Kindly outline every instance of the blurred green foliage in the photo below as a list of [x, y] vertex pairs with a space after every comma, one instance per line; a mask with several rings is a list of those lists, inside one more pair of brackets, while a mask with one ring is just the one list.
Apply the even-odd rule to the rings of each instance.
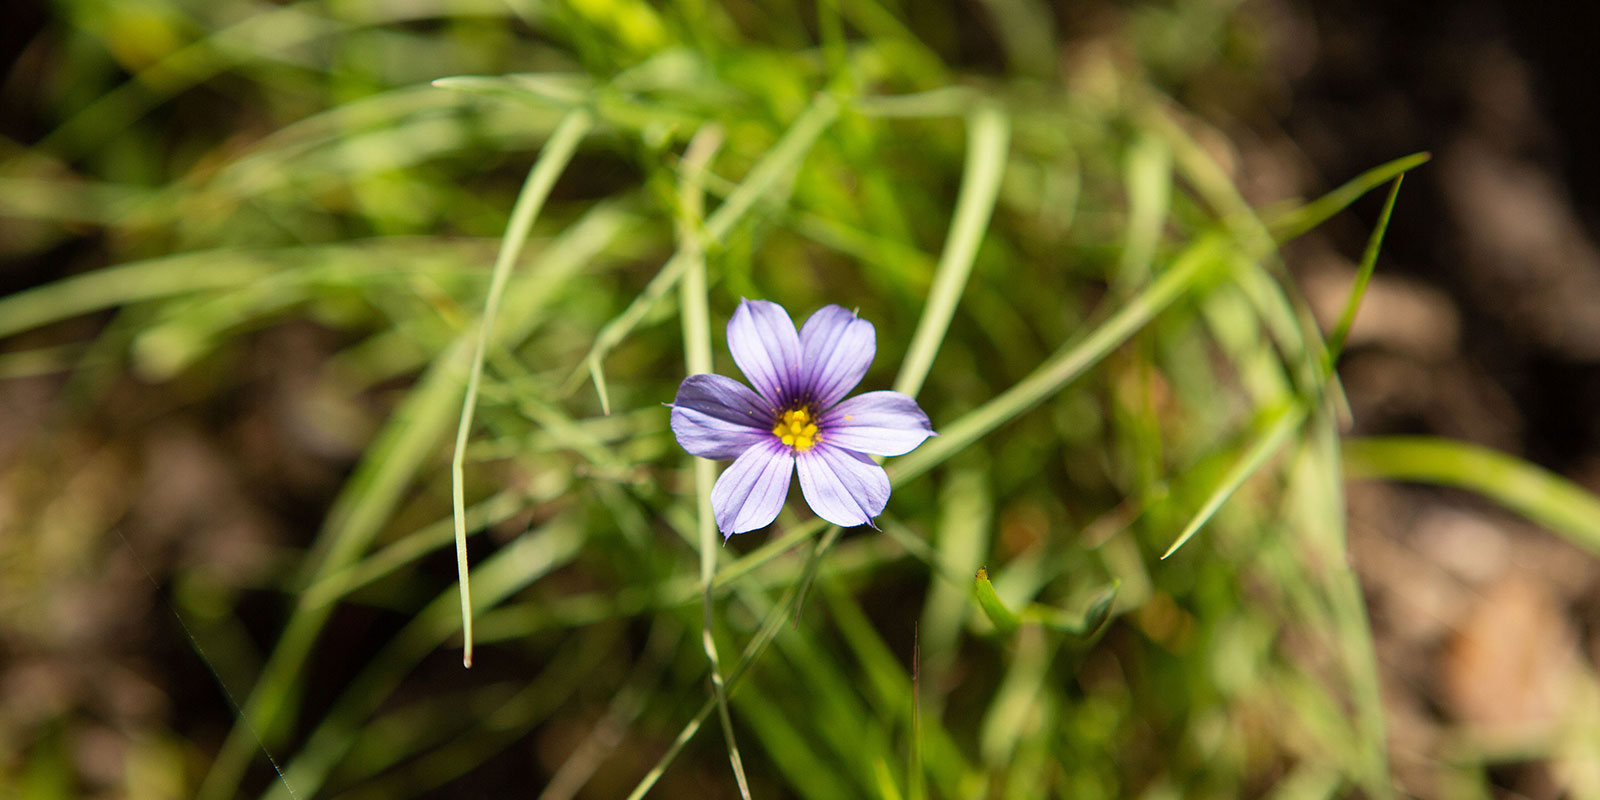
[[[336, 343], [297, 369], [295, 406], [321, 439], [359, 452], [317, 529], [293, 531], [249, 581], [192, 561], [153, 574], [220, 685], [239, 694], [231, 732], [171, 713], [130, 734], [119, 785], [79, 775], [63, 753], [72, 721], [0, 731], [0, 782], [33, 795], [401, 797], [481, 790], [510, 762], [551, 797], [733, 794], [733, 740], [755, 797], [1315, 797], [1390, 793], [1370, 635], [1344, 550], [1337, 392], [1319, 336], [1274, 249], [1419, 161], [1396, 161], [1322, 201], [1263, 221], [1233, 188], [1226, 139], [1172, 99], [1197, 87], [1248, 86], [1262, 46], [1251, 17], [1226, 0], [1095, 9], [1106, 29], [1060, 44], [1055, 13], [1031, 0], [952, 5], [611, 0], [289, 3], [61, 0], [37, 40], [37, 142], [0, 144], [0, 248], [49, 278], [0, 300], [0, 375], [54, 377], [62, 399], [41, 437], [64, 437], [135, 384], [198, 404], [248, 384], [261, 332], [309, 321]], [[826, 531], [794, 502], [773, 528], [715, 547], [703, 573], [692, 461], [673, 443], [664, 407], [684, 374], [683, 296], [706, 299], [684, 322], [709, 336], [716, 372], [734, 374], [720, 331], [740, 296], [776, 299], [798, 314], [837, 301], [877, 325], [879, 356], [863, 387], [916, 390], [942, 436], [889, 466], [896, 490], [878, 531]], [[525, 174], [563, 119], [583, 132], [505, 273], [462, 467], [480, 668], [453, 669], [460, 628], [451, 546], [450, 431], [459, 418], [496, 252]], [[82, 445], [7, 468], [12, 515], [0, 565], [31, 564], [57, 500], [96, 489], [64, 480], [83, 467]], [[0, 627], [17, 629], [49, 579], [23, 580], [0, 572]], [[728, 685], [729, 727], [703, 726], [715, 704], [698, 630], [708, 618]], [[379, 640], [345, 641], [326, 632], [340, 609], [365, 609], [387, 621]], [[101, 548], [116, 548], [117, 500], [72, 523]], [[700, 133], [721, 143], [688, 185], [683, 150]], [[1204, 524], [1197, 538], [1163, 561], [1175, 538]]]

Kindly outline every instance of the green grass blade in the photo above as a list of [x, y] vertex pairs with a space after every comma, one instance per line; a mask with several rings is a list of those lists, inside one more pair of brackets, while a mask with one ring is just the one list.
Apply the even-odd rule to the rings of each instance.
[[986, 568], [979, 568], [976, 575], [974, 592], [979, 605], [996, 629], [1003, 635], [1012, 635], [1020, 628], [1021, 618], [1007, 607], [998, 595], [988, 575]]
[[[418, 530], [379, 550], [372, 555], [318, 580], [302, 593], [301, 602], [308, 607], [316, 608], [334, 602], [352, 592], [384, 577], [440, 548], [447, 546], [453, 541], [454, 519], [453, 515]], [[506, 491], [494, 495], [466, 510], [467, 527], [471, 530], [481, 530], [505, 521], [525, 507], [529, 500], [514, 492]]]
[[612, 698], [605, 716], [595, 726], [590, 734], [557, 769], [536, 800], [570, 800], [578, 795], [588, 781], [600, 768], [613, 751], [625, 742], [618, 734], [644, 711], [652, 693], [665, 678], [668, 664], [683, 630], [674, 617], [658, 618], [623, 688]]
[[1329, 370], [1336, 364], [1359, 308], [1361, 300], [1375, 268], [1378, 253], [1387, 229], [1404, 176], [1403, 172], [1394, 179], [1374, 229], [1369, 239], [1352, 288], [1340, 318], [1327, 339], [1327, 362]]
[[124, 264], [71, 277], [0, 299], [0, 339], [56, 321], [120, 305], [248, 284], [273, 273], [274, 267], [262, 259], [238, 252], [205, 252], [184, 254]]
[[473, 660], [472, 614], [465, 524], [466, 520], [464, 493], [464, 459], [485, 360], [504, 290], [534, 223], [557, 178], [564, 170], [592, 125], [589, 115], [582, 110], [570, 113], [551, 137], [531, 170], [515, 203], [494, 267], [483, 313], [480, 319], [458, 426], [451, 466], [452, 503], [463, 634], [463, 667], [471, 668]]
[[949, 670], [956, 661], [960, 634], [969, 615], [971, 596], [968, 580], [982, 564], [991, 546], [994, 509], [989, 490], [989, 470], [967, 468], [949, 472], [940, 488], [937, 524], [933, 530], [935, 551], [922, 539], [902, 529], [897, 520], [885, 520], [882, 524], [883, 532], [920, 557], [929, 559], [931, 571], [941, 579], [931, 581], [920, 617], [918, 628], [922, 669], [928, 680], [930, 709], [942, 708], [943, 692], [948, 683]]
[[1127, 231], [1116, 280], [1123, 287], [1139, 286], [1147, 280], [1170, 208], [1173, 188], [1173, 157], [1170, 148], [1156, 136], [1142, 136], [1130, 146], [1124, 158], [1123, 171], [1128, 200]]
[[[680, 217], [678, 221], [679, 252], [688, 264], [680, 287], [680, 307], [685, 347], [685, 362], [689, 375], [712, 372], [711, 324], [708, 303], [707, 265], [699, 230], [704, 200], [702, 176], [722, 141], [721, 129], [709, 126], [701, 130], [691, 142], [681, 164], [679, 199]], [[694, 468], [702, 610], [702, 646], [708, 660], [713, 692], [730, 762], [741, 797], [750, 800], [750, 792], [729, 712], [725, 684], [714, 636], [714, 615], [713, 592], [719, 543], [710, 496], [716, 476], [713, 460], [691, 456]]]
[[[459, 392], [464, 382], [471, 339], [462, 334], [439, 354], [392, 414], [341, 491], [306, 562], [304, 582], [311, 585], [349, 565], [378, 534], [411, 481], [447, 431], [452, 413], [459, 411]], [[510, 345], [527, 336], [556, 288], [609, 243], [628, 219], [612, 204], [600, 204], [564, 233], [544, 251], [528, 279], [538, 284], [521, 290], [514, 278], [503, 303], [510, 315], [495, 337]], [[295, 680], [333, 606], [313, 607], [303, 602], [297, 605], [253, 689], [244, 716], [252, 721], [269, 746], [277, 740]], [[205, 800], [231, 796], [253, 752], [254, 742], [244, 724], [235, 724], [197, 795]]]
[[944, 427], [940, 434], [906, 456], [899, 458], [890, 469], [892, 482], [903, 483], [936, 466], [989, 432], [1039, 403], [1082, 373], [1128, 339], [1131, 335], [1195, 284], [1208, 268], [1214, 267], [1225, 253], [1223, 239], [1209, 235], [1198, 241], [1182, 254], [1168, 271], [1117, 311], [1080, 342], [1063, 347], [1022, 380], [995, 398]]
[[1081, 612], [1070, 612], [1064, 609], [1037, 603], [1030, 603], [1019, 616], [1024, 623], [1036, 623], [1054, 631], [1076, 636], [1091, 636], [1099, 631], [1111, 617], [1111, 612], [1120, 589], [1120, 582], [1114, 582], [1097, 591]]
[[[441, 592], [377, 653], [360, 675], [350, 683], [286, 769], [290, 783], [307, 796], [315, 796], [335, 766], [359, 736], [364, 723], [392, 693], [411, 669], [455, 632], [453, 592]], [[525, 534], [487, 560], [479, 569], [479, 589], [486, 607], [493, 607], [576, 557], [588, 535], [582, 524], [571, 517], [558, 517], [544, 524], [538, 531]], [[277, 797], [280, 787], [274, 787], [266, 796]]]
[[970, 87], [958, 86], [947, 86], [925, 91], [906, 94], [878, 95], [866, 95], [856, 98], [851, 109], [865, 116], [884, 118], [933, 118], [965, 115], [979, 99]]
[[[817, 95], [812, 104], [799, 116], [780, 140], [750, 172], [746, 178], [705, 221], [704, 245], [722, 242], [759, 200], [791, 178], [816, 140], [838, 114], [839, 104], [829, 95]], [[653, 307], [682, 277], [691, 262], [681, 250], [673, 256], [621, 314], [602, 328], [590, 350], [567, 384], [566, 390], [574, 390], [586, 369], [598, 387], [603, 385], [603, 360], [644, 318]]]
[[947, 331], [956, 306], [967, 283], [977, 251], [991, 218], [1005, 168], [1010, 136], [1009, 119], [995, 107], [983, 106], [968, 117], [969, 140], [962, 184], [946, 244], [921, 319], [908, 347], [906, 357], [893, 388], [914, 397], [920, 390]]
[[[460, 337], [408, 395], [368, 450], [329, 514], [314, 551], [307, 559], [309, 582], [338, 570], [352, 561], [378, 533], [413, 476], [447, 430], [450, 412], [456, 403], [460, 369], [467, 354], [467, 340]], [[203, 800], [217, 800], [233, 796], [256, 745], [243, 719], [249, 719], [269, 747], [280, 739], [299, 672], [331, 610], [331, 606], [312, 608], [300, 604], [296, 608], [267, 661], [245, 707], [241, 722], [234, 726], [196, 795]]]
[[792, 548], [816, 536], [828, 523], [817, 517], [793, 527], [783, 535], [769, 539], [766, 543], [718, 571], [714, 581], [714, 586], [719, 589], [727, 586], [739, 578], [780, 556]]
[[[809, 557], [800, 578], [790, 584], [785, 596], [764, 616], [762, 628], [747, 644], [739, 660], [726, 677], [730, 695], [746, 673], [763, 654], [799, 602], [804, 587], [819, 567], [821, 559], [837, 540], [843, 530], [835, 526], [830, 526]], [[627, 800], [639, 800], [649, 791], [686, 744], [690, 741], [715, 708], [715, 699], [708, 699], [680, 732], [666, 751], [630, 793]]]
[[1351, 683], [1350, 701], [1329, 697], [1330, 704], [1342, 710], [1353, 704], [1355, 711], [1350, 727], [1355, 753], [1351, 770], [1369, 795], [1380, 800], [1395, 796], [1388, 761], [1385, 710], [1369, 613], [1356, 571], [1349, 566], [1344, 488], [1347, 473], [1341, 466], [1341, 446], [1334, 422], [1325, 413], [1313, 418], [1305, 446], [1300, 447], [1288, 472], [1290, 495], [1301, 498], [1289, 513], [1298, 520], [1299, 542], [1305, 549], [1308, 564], [1338, 565], [1334, 568], [1301, 573], [1312, 580], [1298, 584], [1314, 592], [1319, 585], [1325, 601], [1312, 601], [1332, 615], [1333, 635], [1343, 659], [1345, 672]]
[[1278, 411], [1277, 416], [1248, 451], [1236, 462], [1177, 538], [1161, 557], [1164, 560], [1172, 555], [1199, 531], [1248, 478], [1255, 474], [1284, 444], [1305, 419], [1307, 410], [1302, 402], [1296, 402]]
[[1318, 226], [1368, 192], [1429, 161], [1432, 154], [1419, 152], [1370, 169], [1314, 201], [1269, 219], [1267, 223], [1275, 239], [1281, 243], [1294, 239]]
[[1590, 553], [1600, 555], [1600, 498], [1564, 478], [1518, 458], [1472, 444], [1433, 437], [1360, 437], [1343, 442], [1343, 457], [1348, 478], [1420, 482], [1468, 490], [1484, 496], [1558, 534]]

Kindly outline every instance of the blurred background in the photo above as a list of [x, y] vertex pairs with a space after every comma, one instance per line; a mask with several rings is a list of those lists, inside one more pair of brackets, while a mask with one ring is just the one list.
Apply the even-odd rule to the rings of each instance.
[[[889, 388], [917, 325], [983, 141], [1005, 155], [971, 272], [920, 399], [940, 431], [961, 425], [1062, 351], [1091, 353], [1084, 367], [965, 446], [908, 467], [878, 531], [848, 531], [829, 549], [797, 497], [772, 530], [737, 536], [720, 551], [714, 630], [725, 671], [764, 638], [731, 700], [731, 728], [754, 797], [1600, 797], [1600, 527], [1591, 493], [1600, 481], [1600, 158], [1588, 32], [1557, 3], [1194, 0], [1142, 3], [521, 0], [291, 3], [65, 0], [9, 5], [0, 48], [0, 797], [481, 797], [740, 796], [706, 677], [691, 462], [672, 441], [662, 406], [685, 373], [678, 289], [660, 271], [701, 215], [683, 191], [685, 147], [701, 132], [719, 143], [704, 179], [712, 346], [718, 373], [735, 375], [722, 330], [740, 296], [779, 300], [799, 319], [826, 302], [856, 307], [877, 326], [879, 356], [862, 389]], [[465, 462], [481, 652], [472, 671], [461, 669], [448, 470], [464, 372], [502, 235], [528, 169], [579, 109], [590, 125], [553, 187], [506, 295]], [[1311, 375], [1350, 295], [1385, 192], [1305, 206], [1365, 171], [1424, 150], [1433, 158], [1407, 174], [1332, 386]], [[1479, 446], [1518, 459], [1504, 472], [1446, 455], [1412, 472], [1471, 474], [1427, 485], [1370, 479], [1409, 471], [1393, 450], [1341, 451], [1335, 439], [1380, 444], [1416, 435]], [[979, 565], [1009, 605], [1086, 624], [999, 626], [971, 598]], [[1244, 464], [1243, 484], [1182, 550], [1159, 558]], [[1158, 304], [1153, 288], [1191, 262], [1201, 271]], [[1134, 330], [1101, 347], [1092, 336], [1149, 307]], [[1571, 482], [1529, 488], [1533, 466]], [[1267, 256], [1250, 232], [1271, 231], [1283, 247]], [[1104, 626], [1093, 606], [1115, 592]]]

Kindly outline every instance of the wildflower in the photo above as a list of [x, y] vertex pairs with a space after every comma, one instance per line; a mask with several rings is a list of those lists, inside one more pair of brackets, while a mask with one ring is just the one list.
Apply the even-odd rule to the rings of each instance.
[[862, 379], [875, 354], [874, 326], [837, 304], [816, 310], [797, 334], [788, 312], [775, 302], [743, 300], [728, 325], [727, 343], [735, 361], [755, 391], [726, 376], [697, 374], [682, 381], [671, 409], [671, 426], [681, 446], [695, 456], [734, 462], [717, 479], [710, 496], [718, 528], [727, 536], [762, 528], [776, 519], [788, 492], [792, 474], [798, 471], [803, 496], [817, 516], [844, 527], [867, 524], [884, 509], [891, 491], [886, 471], [869, 457], [903, 455], [934, 435], [927, 416], [910, 396], [894, 391], [873, 391], [842, 400]]

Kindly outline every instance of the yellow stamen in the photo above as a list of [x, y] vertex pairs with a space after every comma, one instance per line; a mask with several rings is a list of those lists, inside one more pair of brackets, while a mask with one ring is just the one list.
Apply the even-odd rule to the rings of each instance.
[[806, 408], [786, 411], [772, 432], [782, 443], [798, 452], [804, 452], [815, 446], [819, 438], [817, 425], [812, 422], [811, 416]]

